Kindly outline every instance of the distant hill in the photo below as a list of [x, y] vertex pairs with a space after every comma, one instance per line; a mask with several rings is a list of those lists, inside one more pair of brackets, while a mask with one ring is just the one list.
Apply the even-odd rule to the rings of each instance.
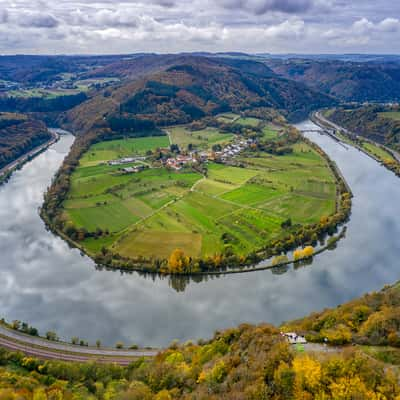
[[65, 121], [70, 122], [75, 130], [84, 132], [94, 127], [105, 128], [110, 117], [150, 119], [160, 126], [171, 124], [186, 123], [204, 116], [232, 110], [236, 112], [257, 107], [270, 107], [278, 109], [291, 120], [303, 118], [312, 110], [337, 103], [333, 98], [308, 87], [303, 84], [279, 77], [268, 67], [262, 63], [243, 59], [195, 57], [190, 55], [166, 56], [150, 55], [111, 64], [91, 74], [99, 73], [119, 76], [122, 80], [119, 84], [102, 91], [68, 113]]
[[360, 102], [369, 101], [387, 102], [400, 99], [400, 64], [397, 62], [346, 62], [335, 60], [313, 60], [303, 59], [273, 60], [271, 59], [266, 61], [267, 65], [271, 67], [274, 72], [283, 77], [303, 83], [310, 87], [345, 101], [356, 101]]

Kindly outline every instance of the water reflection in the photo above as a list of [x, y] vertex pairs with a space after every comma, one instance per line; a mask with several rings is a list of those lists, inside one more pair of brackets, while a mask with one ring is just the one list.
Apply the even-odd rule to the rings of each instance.
[[165, 345], [175, 338], [183, 340], [208, 337], [216, 330], [246, 322], [255, 323], [265, 321], [276, 323], [301, 316], [313, 310], [335, 305], [373, 289], [377, 289], [399, 278], [398, 257], [399, 252], [400, 216], [398, 212], [400, 201], [400, 185], [397, 177], [355, 149], [346, 150], [327, 137], [315, 133], [310, 135], [337, 163], [354, 191], [353, 213], [345, 238], [338, 243], [336, 250], [326, 252], [317, 257], [312, 265], [243, 274], [188, 278], [162, 277], [98, 270], [92, 261], [46, 230], [37, 212], [42, 200], [43, 193], [74, 140], [71, 136], [63, 136], [60, 142], [15, 173], [8, 184], [0, 188], [0, 315], [9, 320], [18, 319], [26, 321], [43, 331], [54, 330], [67, 339], [77, 335], [92, 342], [100, 338], [104, 344], [113, 344], [117, 341], [142, 345]]

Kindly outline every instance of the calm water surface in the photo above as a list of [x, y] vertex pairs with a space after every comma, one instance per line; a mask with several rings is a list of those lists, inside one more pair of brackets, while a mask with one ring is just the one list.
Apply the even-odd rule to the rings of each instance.
[[[0, 315], [8, 320], [19, 319], [28, 322], [43, 332], [54, 330], [66, 340], [75, 335], [93, 342], [99, 338], [106, 344], [113, 344], [117, 341], [156, 346], [168, 344], [173, 339], [185, 340], [211, 336], [215, 330], [237, 325], [242, 322], [258, 323], [264, 321], [275, 323], [302, 316], [314, 310], [338, 304], [399, 279], [400, 231], [400, 181], [396, 176], [357, 150], [344, 148], [328, 137], [314, 133], [307, 135], [317, 143], [336, 161], [354, 192], [353, 213], [349, 223], [346, 238], [340, 241], [336, 250], [322, 254], [309, 266], [297, 270], [292, 268], [280, 275], [268, 271], [224, 276], [197, 282], [176, 281], [110, 271], [98, 271], [91, 260], [46, 230], [38, 214], [44, 192], [73, 142], [73, 136], [63, 136], [59, 142], [15, 173], [10, 181], [0, 189]], [[317, 129], [308, 120], [298, 127]]]

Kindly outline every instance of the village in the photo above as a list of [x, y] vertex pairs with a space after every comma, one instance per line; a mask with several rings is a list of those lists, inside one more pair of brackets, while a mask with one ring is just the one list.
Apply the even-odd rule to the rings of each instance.
[[[162, 160], [162, 164], [167, 168], [173, 170], [178, 171], [187, 166], [204, 163], [211, 161], [223, 163], [228, 163], [233, 158], [254, 143], [254, 139], [241, 139], [222, 147], [216, 151], [199, 151], [195, 150], [185, 153], [178, 148], [178, 153], [173, 157], [169, 157]], [[133, 157], [126, 157], [119, 159], [107, 161], [109, 166], [122, 166], [127, 164], [138, 163], [146, 161], [149, 157], [139, 156]], [[121, 168], [122, 173], [137, 173], [151, 167], [149, 165], [142, 164]], [[163, 149], [160, 153], [164, 153], [168, 150], [168, 154], [170, 153], [169, 149]]]
[[251, 139], [242, 139], [229, 144], [217, 151], [211, 151], [207, 152], [203, 151], [199, 152], [195, 150], [188, 153], [187, 155], [179, 154], [175, 157], [168, 158], [165, 162], [165, 167], [175, 170], [181, 170], [185, 166], [200, 163], [204, 163], [208, 161], [214, 161], [218, 162], [225, 163], [239, 154], [244, 150], [250, 146], [254, 141]]

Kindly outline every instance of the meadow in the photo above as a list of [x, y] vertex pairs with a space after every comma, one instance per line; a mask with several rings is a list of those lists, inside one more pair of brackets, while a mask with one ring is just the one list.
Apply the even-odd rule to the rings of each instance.
[[122, 140], [114, 140], [101, 142], [91, 146], [90, 151], [86, 152], [80, 161], [80, 165], [83, 166], [97, 165], [99, 163], [130, 156], [145, 156], [146, 151], [158, 148], [164, 148], [169, 147], [169, 141], [168, 136], [160, 136], [137, 138], [129, 138]]
[[361, 146], [369, 153], [376, 157], [383, 162], [389, 161], [393, 161], [394, 157], [387, 151], [383, 148], [370, 142], [364, 141], [362, 141]]
[[220, 144], [222, 145], [228, 143], [232, 140], [233, 136], [232, 134], [220, 132], [217, 128], [208, 128], [200, 130], [192, 131], [184, 126], [178, 126], [167, 129], [170, 135], [171, 143], [179, 145], [179, 148], [186, 149], [190, 143], [200, 149], [206, 150], [210, 150], [213, 145]]
[[[98, 143], [91, 147], [82, 158], [79, 166], [71, 177], [71, 188], [67, 199], [64, 203], [64, 217], [77, 228], [86, 228], [90, 233], [100, 229], [110, 233], [97, 239], [87, 238], [81, 243], [90, 253], [96, 253], [104, 246], [124, 256], [135, 258], [140, 256], [166, 258], [178, 247], [188, 255], [194, 257], [206, 257], [228, 252], [240, 255], [246, 255], [261, 248], [270, 241], [288, 233], [281, 226], [289, 217], [293, 224], [304, 225], [319, 222], [321, 217], [334, 214], [336, 206], [336, 185], [334, 177], [323, 158], [304, 142], [293, 144], [293, 153], [281, 156], [277, 156], [261, 152], [245, 152], [236, 158], [242, 167], [208, 162], [206, 177], [189, 168], [174, 172], [163, 168], [151, 168], [136, 174], [121, 174], [118, 166], [110, 166], [104, 162], [118, 157], [144, 153], [148, 150], [168, 144], [168, 137], [151, 137]], [[200, 134], [187, 131], [183, 126], [169, 129], [173, 142], [183, 146], [194, 142], [197, 136], [206, 137], [195, 144], [206, 149], [212, 143], [220, 143], [233, 135], [220, 133], [212, 128]], [[277, 131], [269, 129], [264, 133], [271, 136], [271, 140], [277, 137]]]
[[381, 117], [397, 120], [400, 120], [400, 111], [389, 111], [387, 112], [380, 112], [379, 115]]

